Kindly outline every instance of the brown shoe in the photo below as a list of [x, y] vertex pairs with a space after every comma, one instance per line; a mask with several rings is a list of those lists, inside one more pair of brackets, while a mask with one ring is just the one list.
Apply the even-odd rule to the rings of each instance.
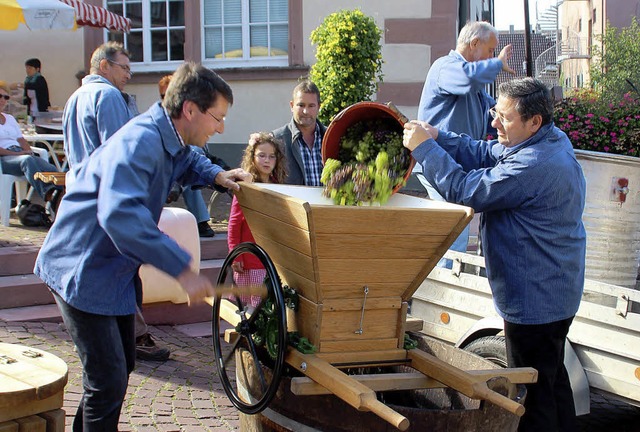
[[157, 346], [149, 333], [145, 333], [144, 335], [136, 338], [136, 358], [140, 360], [144, 360], [164, 362], [169, 359], [170, 353], [168, 349]]

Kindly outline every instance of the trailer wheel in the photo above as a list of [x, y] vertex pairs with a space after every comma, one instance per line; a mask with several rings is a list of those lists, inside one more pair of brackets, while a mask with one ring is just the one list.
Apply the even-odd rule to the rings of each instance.
[[506, 348], [505, 337], [503, 336], [487, 336], [475, 340], [464, 347], [463, 349], [486, 359], [496, 364], [501, 367], [508, 367]]
[[[256, 414], [265, 409], [276, 394], [284, 367], [284, 359], [287, 347], [287, 328], [285, 304], [281, 282], [273, 263], [264, 250], [255, 243], [241, 243], [229, 253], [223, 264], [217, 281], [218, 285], [234, 285], [232, 264], [237, 257], [244, 254], [253, 255], [260, 260], [266, 271], [264, 283], [268, 295], [254, 307], [250, 304], [251, 300], [236, 296], [226, 299], [216, 297], [213, 303], [212, 318], [213, 343], [216, 366], [225, 392], [234, 406], [246, 414]], [[259, 320], [261, 311], [274, 318], [268, 343], [271, 353], [267, 353], [262, 328], [265, 324]], [[232, 324], [231, 332], [225, 331], [229, 328], [223, 321]]]

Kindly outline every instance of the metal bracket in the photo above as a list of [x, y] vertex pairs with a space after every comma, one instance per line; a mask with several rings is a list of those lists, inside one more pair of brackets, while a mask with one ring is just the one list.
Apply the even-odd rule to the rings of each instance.
[[621, 295], [621, 296], [617, 298], [616, 307], [616, 313], [622, 317], [626, 317], [630, 309], [630, 302], [627, 296], [625, 295]]
[[13, 358], [6, 355], [0, 355], [0, 364], [6, 365], [9, 364], [16, 363], [17, 361], [17, 360]]
[[364, 296], [361, 315], [360, 325], [359, 329], [355, 331], [355, 334], [362, 335], [363, 333], [363, 325], [365, 309], [366, 301], [369, 290], [367, 285], [364, 288]]

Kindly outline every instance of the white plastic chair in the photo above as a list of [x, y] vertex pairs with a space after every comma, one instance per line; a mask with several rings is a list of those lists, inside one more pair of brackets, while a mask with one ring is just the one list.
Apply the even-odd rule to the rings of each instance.
[[[28, 182], [24, 176], [16, 176], [2, 173], [2, 167], [0, 163], [0, 217], [2, 224], [7, 228], [9, 225], [11, 206], [11, 197], [14, 184], [15, 184], [16, 196], [16, 202], [19, 204], [21, 200], [27, 198]], [[47, 150], [35, 147], [31, 147], [32, 150], [46, 160], [48, 157], [48, 152]]]

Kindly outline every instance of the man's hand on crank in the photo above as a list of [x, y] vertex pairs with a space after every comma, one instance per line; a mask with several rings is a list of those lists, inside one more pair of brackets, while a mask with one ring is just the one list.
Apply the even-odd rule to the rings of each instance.
[[188, 298], [188, 305], [196, 304], [203, 301], [205, 297], [211, 297], [215, 295], [215, 288], [208, 278], [193, 271], [189, 268], [188, 268], [180, 274], [177, 278], [178, 281], [187, 294]]

